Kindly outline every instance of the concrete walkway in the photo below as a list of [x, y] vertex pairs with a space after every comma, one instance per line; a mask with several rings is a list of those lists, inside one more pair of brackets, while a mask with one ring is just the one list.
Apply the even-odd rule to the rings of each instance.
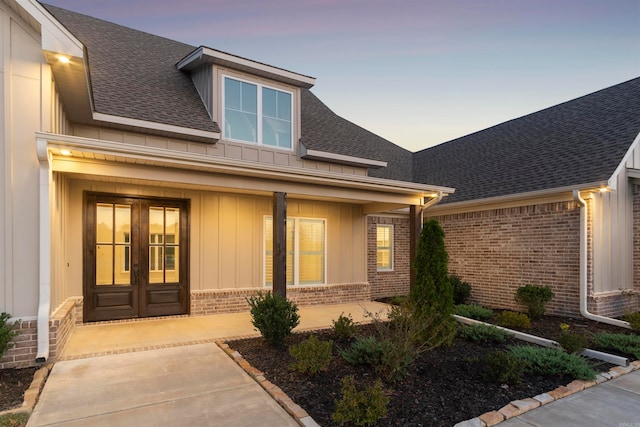
[[[75, 329], [59, 361], [54, 365], [27, 427], [47, 426], [239, 426], [298, 426], [297, 422], [265, 391], [213, 342], [217, 339], [259, 335], [253, 329], [248, 313], [195, 317], [160, 318], [127, 322], [82, 325]], [[366, 320], [365, 312], [377, 313], [386, 310], [385, 304], [365, 302], [328, 306], [306, 307], [300, 309], [301, 322], [297, 330], [315, 329], [327, 327], [342, 314], [351, 314], [355, 322]]]

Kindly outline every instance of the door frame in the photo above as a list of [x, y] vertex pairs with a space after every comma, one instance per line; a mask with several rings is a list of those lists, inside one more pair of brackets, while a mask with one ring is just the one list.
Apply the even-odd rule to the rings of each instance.
[[[83, 191], [83, 298], [83, 321], [88, 322], [151, 317], [169, 315], [183, 315], [190, 313], [190, 276], [189, 272], [190, 258], [190, 200], [186, 199], [140, 196], [103, 192]], [[107, 203], [118, 203], [118, 201], [132, 205], [131, 236], [131, 283], [127, 285], [110, 286], [104, 290], [108, 297], [125, 298], [124, 293], [131, 293], [131, 307], [122, 306], [101, 311], [97, 306], [97, 295], [95, 282], [96, 274], [95, 254], [96, 240], [95, 230], [96, 214], [95, 204], [103, 200]], [[155, 204], [160, 207], [180, 207], [179, 282], [175, 284], [149, 284], [148, 213], [144, 209]], [[164, 301], [162, 294], [176, 294], [177, 291], [180, 303]]]

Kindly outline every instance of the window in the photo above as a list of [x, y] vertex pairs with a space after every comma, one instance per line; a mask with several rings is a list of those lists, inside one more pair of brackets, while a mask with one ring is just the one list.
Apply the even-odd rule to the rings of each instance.
[[[326, 248], [325, 219], [287, 218], [286, 237], [287, 252], [286, 267], [286, 276], [287, 286], [298, 285], [325, 284], [325, 270]], [[273, 282], [272, 276], [273, 254], [273, 226], [272, 217], [268, 216], [264, 219], [265, 265], [265, 286], [272, 286]]]
[[227, 139], [253, 143], [261, 145], [288, 149], [292, 149], [292, 93], [279, 90], [258, 84], [242, 81], [228, 77], [224, 77], [224, 105], [223, 109], [224, 137]]
[[393, 270], [393, 225], [377, 225], [377, 267], [378, 271]]

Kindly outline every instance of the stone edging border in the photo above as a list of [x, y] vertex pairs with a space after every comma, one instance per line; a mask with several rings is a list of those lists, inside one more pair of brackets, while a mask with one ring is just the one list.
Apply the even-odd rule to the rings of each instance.
[[51, 363], [43, 366], [35, 372], [33, 379], [29, 387], [25, 392], [23, 402], [20, 407], [11, 409], [4, 411], [0, 411], [0, 415], [23, 413], [31, 414], [36, 404], [49, 374], [53, 366]]
[[[551, 391], [526, 399], [512, 401], [499, 410], [487, 412], [477, 417], [457, 423], [454, 427], [490, 427], [534, 409], [591, 387], [640, 369], [640, 360], [635, 360], [626, 367], [619, 366], [613, 367], [610, 371], [598, 374], [596, 380], [590, 381], [575, 380], [565, 386], [561, 386]], [[306, 411], [294, 402], [279, 388], [266, 379], [261, 371], [255, 368], [238, 352], [230, 348], [224, 340], [216, 340], [216, 344], [257, 382], [303, 427], [320, 427], [309, 415]]]
[[618, 366], [614, 367], [607, 372], [598, 374], [595, 380], [589, 381], [575, 380], [565, 386], [561, 386], [547, 393], [543, 393], [532, 398], [513, 401], [496, 411], [491, 411], [474, 418], [455, 424], [455, 427], [489, 427], [494, 426], [504, 421], [544, 405], [571, 395], [583, 390], [640, 369], [640, 360], [636, 360], [626, 367]]
[[320, 427], [306, 411], [298, 405], [279, 388], [264, 377], [263, 373], [254, 367], [238, 352], [230, 348], [228, 344], [222, 340], [217, 340], [216, 344], [231, 358], [268, 393], [278, 403], [297, 421], [300, 426], [307, 427]]

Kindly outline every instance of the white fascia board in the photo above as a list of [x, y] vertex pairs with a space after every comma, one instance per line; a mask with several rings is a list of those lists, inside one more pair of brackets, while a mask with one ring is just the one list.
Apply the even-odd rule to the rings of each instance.
[[628, 149], [625, 155], [609, 180], [609, 187], [615, 190], [617, 187], [617, 178], [618, 176], [626, 166], [625, 166], [629, 159], [633, 154], [634, 150], [640, 146], [640, 132], [636, 137], [633, 142]]
[[512, 202], [521, 201], [566, 193], [569, 195], [567, 200], [572, 199], [571, 192], [577, 189], [581, 191], [599, 191], [600, 188], [608, 186], [608, 181], [599, 181], [588, 183], [571, 186], [561, 187], [507, 195], [488, 198], [441, 204], [432, 207], [429, 211], [441, 211], [453, 209], [462, 209], [470, 207]]
[[242, 68], [251, 70], [259, 74], [264, 73], [281, 77], [290, 81], [297, 82], [300, 87], [310, 88], [315, 85], [315, 78], [258, 62], [207, 47], [200, 46], [175, 65], [179, 70], [186, 69], [190, 69], [190, 66], [199, 66], [198, 62], [212, 63], [233, 64]]
[[306, 159], [334, 161], [337, 162], [356, 166], [377, 168], [386, 167], [388, 163], [387, 162], [363, 158], [326, 152], [315, 150], [310, 150], [301, 145], [301, 157]]
[[640, 169], [637, 169], [627, 168], [627, 174], [628, 178], [636, 180], [640, 180]]
[[48, 149], [52, 149], [58, 153], [60, 149], [68, 149], [74, 151], [116, 156], [152, 162], [160, 162], [176, 168], [201, 168], [217, 172], [317, 184], [330, 185], [346, 188], [352, 188], [401, 194], [428, 196], [439, 192], [450, 194], [454, 192], [452, 188], [363, 176], [331, 173], [323, 171], [302, 169], [233, 159], [214, 156], [205, 156], [201, 154], [144, 146], [41, 132], [36, 132], [36, 140], [46, 140]]
[[42, 41], [42, 49], [62, 54], [80, 58], [84, 57], [84, 45], [58, 21], [42, 6], [36, 0], [15, 0], [19, 5], [36, 20], [40, 23], [41, 27]]
[[220, 132], [213, 132], [189, 128], [154, 122], [107, 114], [95, 112], [93, 112], [93, 119], [99, 121], [134, 127], [150, 129], [173, 133], [212, 139], [216, 143], [220, 137]]

